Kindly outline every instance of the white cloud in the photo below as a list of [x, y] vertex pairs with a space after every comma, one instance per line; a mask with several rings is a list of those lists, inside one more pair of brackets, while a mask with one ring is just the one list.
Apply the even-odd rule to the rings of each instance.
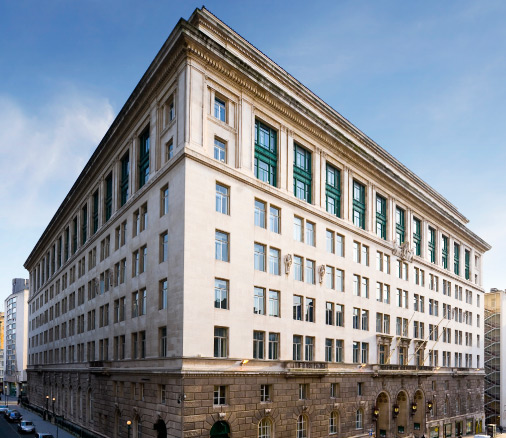
[[12, 277], [28, 277], [23, 264], [53, 215], [113, 120], [114, 115], [112, 106], [107, 99], [87, 96], [72, 89], [64, 92], [40, 108], [26, 108], [9, 96], [0, 96], [0, 197], [0, 240], [2, 247], [0, 254], [0, 301], [10, 293]]
[[73, 90], [64, 95], [60, 95], [42, 108], [30, 111], [21, 107], [17, 102], [8, 97], [0, 96], [0, 172], [3, 176], [0, 182], [0, 201], [3, 208], [0, 211], [0, 229], [6, 229], [39, 226], [41, 221], [47, 223], [61, 201], [113, 120], [113, 109], [106, 99], [83, 96]]

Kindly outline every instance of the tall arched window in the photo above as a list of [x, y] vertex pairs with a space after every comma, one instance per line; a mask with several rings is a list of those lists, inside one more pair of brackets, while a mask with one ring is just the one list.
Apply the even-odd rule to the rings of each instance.
[[134, 433], [133, 434], [133, 438], [142, 438], [142, 422], [139, 416], [136, 416], [134, 419], [133, 429]]
[[450, 407], [448, 398], [446, 398], [444, 404], [443, 411], [443, 415], [449, 415], [450, 411]]
[[339, 421], [338, 420], [338, 416], [337, 412], [333, 411], [334, 412], [331, 412], [329, 419], [329, 434], [337, 434], [338, 432], [338, 425]]
[[363, 411], [362, 409], [358, 409], [356, 412], [356, 429], [363, 429]]
[[272, 434], [272, 424], [269, 418], [264, 418], [259, 422], [258, 429], [258, 438], [271, 438]]
[[90, 422], [92, 421], [93, 416], [93, 406], [92, 391], [90, 387], [87, 392], [86, 409], [87, 421]]
[[296, 438], [308, 438], [308, 420], [306, 416], [302, 414], [298, 417], [297, 422], [297, 431]]

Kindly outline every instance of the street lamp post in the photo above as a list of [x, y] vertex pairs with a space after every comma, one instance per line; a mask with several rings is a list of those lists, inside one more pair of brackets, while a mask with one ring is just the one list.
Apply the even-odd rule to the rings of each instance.
[[49, 399], [49, 395], [46, 395], [46, 411], [45, 415], [46, 413], [45, 418], [46, 416], [45, 420], [47, 418], [49, 413], [48, 406]]
[[56, 427], [57, 437], [58, 438], [59, 438], [59, 432], [58, 421], [58, 417], [55, 412], [55, 403], [56, 399], [54, 396], [52, 399], [52, 407], [53, 415]]
[[131, 420], [129, 420], [125, 423], [127, 424], [128, 438], [130, 438], [131, 422], [132, 424]]
[[4, 388], [5, 390], [5, 395], [6, 401], [6, 405], [8, 405], [8, 394], [7, 389], [8, 391], [8, 387], [6, 384]]

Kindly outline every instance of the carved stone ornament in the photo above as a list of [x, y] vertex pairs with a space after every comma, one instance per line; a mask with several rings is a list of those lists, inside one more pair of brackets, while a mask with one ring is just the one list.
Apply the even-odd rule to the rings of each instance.
[[222, 419], [224, 419], [226, 417], [226, 413], [224, 412], [220, 412], [219, 414], [219, 418]]
[[409, 263], [413, 260], [414, 251], [410, 246], [409, 242], [405, 241], [402, 245], [398, 245], [398, 243], [394, 241], [393, 243], [393, 247], [392, 251], [393, 255], [394, 255]]
[[285, 269], [285, 273], [287, 276], [290, 272], [290, 270], [292, 263], [292, 255], [290, 254], [286, 254], [284, 258]]
[[320, 265], [318, 268], [319, 279], [319, 283], [322, 284], [324, 279], [325, 273], [326, 268], [325, 265]]

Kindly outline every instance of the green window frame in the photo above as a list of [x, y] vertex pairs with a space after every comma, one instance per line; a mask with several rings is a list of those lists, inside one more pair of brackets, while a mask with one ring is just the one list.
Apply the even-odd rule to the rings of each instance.
[[105, 181], [105, 196], [104, 201], [105, 223], [109, 220], [112, 215], [112, 173], [110, 173], [107, 177]]
[[120, 206], [122, 206], [127, 202], [129, 195], [129, 183], [130, 165], [129, 152], [126, 152], [121, 161], [121, 172], [120, 195]]
[[404, 244], [405, 238], [405, 219], [406, 213], [405, 215], [405, 210], [399, 207], [396, 207], [396, 242], [400, 245]]
[[139, 190], [148, 181], [150, 169], [150, 161], [149, 157], [150, 153], [150, 129], [149, 124], [148, 126], [139, 137], [140, 142], [139, 159]]
[[72, 254], [73, 254], [77, 251], [78, 241], [78, 222], [77, 215], [73, 220], [73, 227], [72, 250]]
[[454, 243], [454, 272], [456, 275], [460, 275], [460, 245], [456, 243]]
[[311, 152], [299, 145], [294, 143], [294, 159], [293, 172], [294, 194], [297, 198], [305, 201], [311, 203], [312, 180], [311, 167]]
[[429, 232], [428, 247], [430, 262], [435, 264], [436, 260], [436, 231], [434, 228], [430, 227], [428, 229]]
[[82, 208], [82, 218], [81, 239], [81, 244], [83, 245], [86, 243], [87, 239], [88, 219], [88, 211], [87, 204], [85, 204]]
[[466, 249], [465, 252], [465, 278], [466, 280], [470, 280], [470, 251]]
[[387, 215], [386, 208], [386, 198], [378, 194], [376, 196], [376, 235], [382, 239], [386, 240]]
[[442, 258], [442, 265], [444, 269], [448, 269], [448, 237], [443, 235], [442, 238], [442, 246], [441, 250]]
[[341, 179], [340, 170], [333, 166], [327, 163], [326, 168], [326, 211], [338, 217], [341, 217], [341, 191], [340, 189], [341, 185]]
[[98, 210], [99, 206], [99, 193], [97, 189], [93, 195], [93, 219], [92, 217], [93, 223], [92, 227], [93, 231], [93, 235], [94, 234], [98, 231], [98, 224], [99, 214]]
[[273, 186], [277, 186], [277, 132], [256, 119], [255, 124], [255, 149], [254, 170], [256, 178]]
[[70, 229], [68, 226], [65, 231], [65, 236], [64, 255], [65, 261], [67, 261], [69, 257], [69, 249], [70, 233]]
[[353, 221], [354, 225], [360, 228], [365, 229], [365, 185], [362, 184], [355, 180], [353, 182]]
[[420, 256], [421, 254], [421, 222], [418, 218], [413, 218], [413, 241], [414, 245], [415, 255]]

